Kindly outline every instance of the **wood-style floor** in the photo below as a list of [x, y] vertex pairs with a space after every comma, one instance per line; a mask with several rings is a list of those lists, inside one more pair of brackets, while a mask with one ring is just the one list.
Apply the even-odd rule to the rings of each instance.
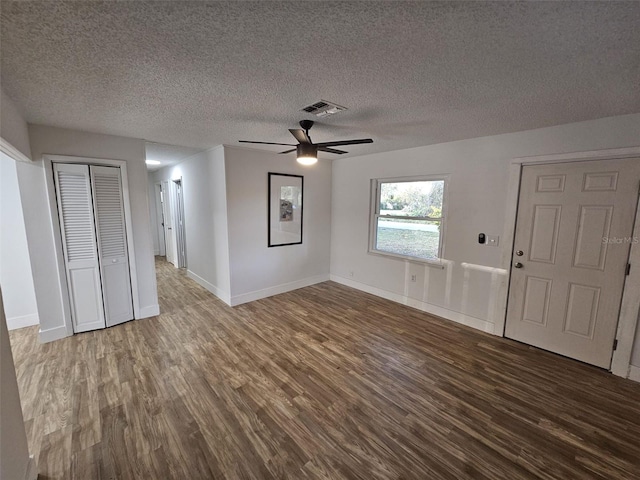
[[617, 378], [601, 370], [505, 339], [498, 338], [329, 282], [233, 308], [228, 307], [165, 262], [159, 260], [157, 267], [162, 315], [40, 346], [35, 327], [11, 332], [31, 452], [36, 455], [42, 479], [346, 479], [640, 479], [640, 384]]

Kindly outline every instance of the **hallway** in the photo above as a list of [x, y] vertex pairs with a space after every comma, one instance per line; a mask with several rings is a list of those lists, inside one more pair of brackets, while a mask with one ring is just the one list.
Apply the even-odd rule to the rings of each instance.
[[502, 339], [330, 282], [230, 308], [165, 261], [156, 259], [161, 315], [40, 345], [36, 327], [10, 331], [31, 451], [37, 458], [41, 479], [273, 479], [534, 479], [639, 478], [640, 468], [640, 385], [572, 360]]

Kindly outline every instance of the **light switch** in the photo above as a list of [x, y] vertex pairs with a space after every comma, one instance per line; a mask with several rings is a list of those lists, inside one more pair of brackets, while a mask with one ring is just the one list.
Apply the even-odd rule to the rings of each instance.
[[488, 246], [492, 246], [497, 247], [499, 244], [499, 236], [495, 235], [487, 235], [486, 238], [486, 245]]

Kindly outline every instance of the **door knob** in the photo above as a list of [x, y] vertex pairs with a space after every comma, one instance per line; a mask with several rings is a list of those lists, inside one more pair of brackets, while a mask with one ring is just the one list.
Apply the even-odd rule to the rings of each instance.
[[517, 252], [516, 250], [516, 255], [519, 256], [523, 256], [524, 252], [522, 250], [518, 250]]
[[517, 262], [514, 264], [514, 268], [523, 268], [523, 264], [519, 262]]

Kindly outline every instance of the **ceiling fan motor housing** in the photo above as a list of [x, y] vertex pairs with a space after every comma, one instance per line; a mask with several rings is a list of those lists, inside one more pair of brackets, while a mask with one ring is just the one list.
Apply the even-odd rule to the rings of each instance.
[[302, 143], [297, 145], [296, 149], [297, 151], [297, 157], [317, 157], [317, 146], [313, 144], [306, 144]]

